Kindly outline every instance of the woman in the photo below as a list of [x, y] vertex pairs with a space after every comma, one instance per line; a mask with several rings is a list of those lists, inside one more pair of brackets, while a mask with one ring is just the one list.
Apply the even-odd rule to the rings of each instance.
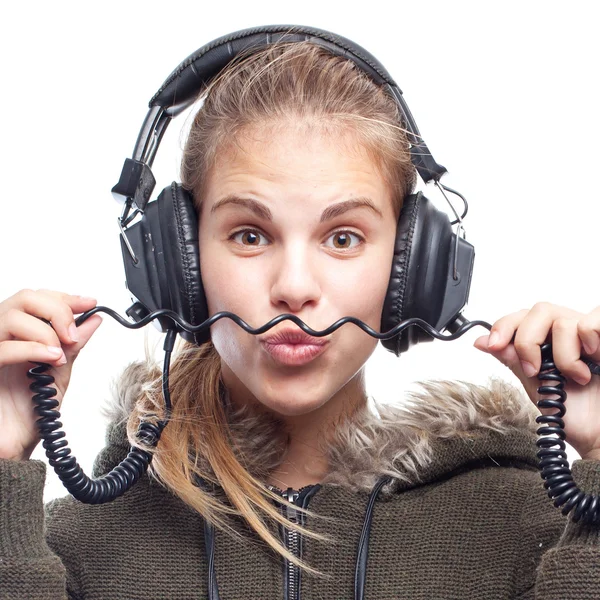
[[[537, 472], [535, 423], [538, 383], [525, 363], [540, 369], [540, 344], [551, 338], [555, 363], [567, 379], [569, 410], [565, 420], [566, 437], [584, 459], [573, 464], [574, 477], [587, 492], [600, 488], [600, 383], [579, 356], [600, 360], [600, 307], [588, 315], [544, 302], [500, 319], [475, 345], [498, 358], [518, 376], [530, 399], [504, 382], [492, 380], [489, 388], [462, 382], [425, 382], [408, 409], [367, 405], [363, 368], [377, 342], [359, 328], [346, 325], [325, 338], [308, 339], [290, 320], [255, 338], [226, 318], [211, 326], [211, 340], [200, 346], [182, 342], [169, 374], [173, 413], [156, 449], [149, 470], [129, 493], [105, 505], [84, 505], [68, 497], [51, 502], [43, 513], [44, 462], [28, 460], [37, 442], [26, 373], [29, 360], [53, 362], [59, 401], [63, 398], [75, 358], [101, 322], [96, 315], [74, 329], [74, 316], [95, 307], [95, 301], [50, 290], [23, 290], [0, 303], [1, 426], [0, 459], [0, 585], [10, 598], [557, 598], [592, 598], [600, 594], [598, 527], [569, 521], [550, 503]], [[404, 199], [414, 188], [415, 176], [395, 101], [350, 62], [308, 42], [278, 45], [253, 53], [221, 74], [210, 86], [187, 139], [182, 168], [182, 184], [193, 196], [198, 219], [202, 281], [210, 315], [227, 309], [255, 326], [283, 313], [294, 313], [317, 331], [348, 314], [378, 330], [390, 275], [396, 224]], [[96, 460], [94, 477], [106, 473], [126, 455], [141, 418], [163, 411], [160, 368], [149, 359], [128, 366], [117, 386], [106, 447]], [[284, 342], [304, 342], [299, 350]], [[47, 346], [59, 349], [52, 359]]]

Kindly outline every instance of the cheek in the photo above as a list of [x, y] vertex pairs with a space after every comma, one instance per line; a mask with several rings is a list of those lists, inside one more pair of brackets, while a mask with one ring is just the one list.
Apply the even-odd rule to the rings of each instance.
[[[392, 254], [382, 249], [382, 251], [373, 254], [368, 261], [349, 261], [348, 269], [337, 269], [330, 280], [329, 293], [332, 298], [332, 304], [343, 314], [339, 316], [356, 316], [378, 331], [380, 324], [382, 310], [390, 279]], [[353, 327], [361, 331], [357, 326]]]
[[[209, 316], [225, 310], [240, 316], [250, 327], [257, 327], [263, 324], [255, 313], [260, 308], [255, 300], [258, 290], [264, 289], [263, 284], [259, 279], [259, 274], [248, 269], [240, 269], [238, 260], [224, 252], [219, 241], [206, 239], [200, 242], [200, 267]], [[243, 362], [249, 354], [249, 348], [253, 342], [253, 336], [247, 332], [230, 318], [221, 318], [210, 327], [212, 341], [218, 352], [227, 362]]]
[[[200, 227], [199, 248], [201, 277], [209, 315], [211, 316], [218, 312], [226, 310], [239, 314], [236, 306], [232, 305], [232, 301], [235, 302], [235, 285], [227, 272], [227, 265], [223, 258], [222, 253], [218, 252], [218, 243], [203, 236], [203, 231]], [[230, 318], [222, 318], [210, 326], [211, 340], [221, 355], [228, 354], [236, 351], [236, 346], [235, 330], [240, 329]]]
[[[267, 282], [261, 279], [261, 269], [240, 269], [239, 264], [234, 261], [220, 260], [211, 261], [207, 254], [206, 260], [201, 259], [202, 280], [208, 307], [209, 315], [221, 311], [229, 311], [238, 315], [251, 326], [255, 327], [259, 326], [249, 319], [253, 319], [253, 315], [258, 311], [265, 312], [260, 310], [261, 303], [259, 299], [264, 298]], [[232, 322], [229, 318], [222, 321]]]
[[[201, 227], [199, 248], [200, 256], [200, 264], [201, 276], [208, 307], [209, 315], [226, 309], [241, 315], [236, 309], [240, 300], [239, 290], [243, 289], [244, 283], [243, 279], [244, 275], [239, 268], [234, 268], [233, 261], [228, 260], [227, 254], [223, 252], [220, 241], [209, 237], [203, 237], [203, 232]], [[224, 319], [218, 322], [226, 321], [229, 319]]]

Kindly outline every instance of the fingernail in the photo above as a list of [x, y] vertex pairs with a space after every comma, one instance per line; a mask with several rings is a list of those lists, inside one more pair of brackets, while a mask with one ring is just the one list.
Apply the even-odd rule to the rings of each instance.
[[54, 354], [54, 355], [58, 356], [62, 354], [62, 348], [58, 347], [50, 346], [46, 346], [49, 353]]
[[573, 378], [578, 384], [583, 385], [587, 385], [587, 379], [585, 379], [578, 377], [573, 377]]
[[593, 348], [589, 346], [586, 342], [582, 342], [583, 347], [586, 353], [586, 354], [590, 355], [594, 354], [597, 349], [598, 348]]
[[67, 363], [67, 359], [63, 352], [63, 355], [59, 361], [58, 360], [58, 365], [62, 365]]
[[526, 361], [521, 361], [521, 365], [524, 372], [527, 377], [533, 377], [537, 372], [536, 368], [530, 363]]
[[75, 324], [71, 322], [68, 329], [69, 335], [72, 341], [77, 342], [79, 341], [79, 338], [77, 328]]
[[498, 342], [500, 337], [498, 333], [496, 332], [492, 332], [488, 340], [488, 347], [492, 346], [493, 345]]

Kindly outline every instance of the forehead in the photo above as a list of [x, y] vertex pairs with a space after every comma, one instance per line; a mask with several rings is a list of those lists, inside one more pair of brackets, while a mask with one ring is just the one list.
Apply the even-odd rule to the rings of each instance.
[[204, 199], [208, 201], [218, 201], [217, 196], [235, 192], [236, 188], [255, 184], [274, 190], [284, 188], [288, 194], [297, 194], [307, 197], [333, 195], [346, 192], [361, 195], [372, 194], [378, 196], [387, 195], [387, 186], [378, 164], [352, 131], [339, 128], [312, 126], [300, 122], [291, 124], [248, 128], [236, 136], [217, 152], [213, 166], [207, 174]]

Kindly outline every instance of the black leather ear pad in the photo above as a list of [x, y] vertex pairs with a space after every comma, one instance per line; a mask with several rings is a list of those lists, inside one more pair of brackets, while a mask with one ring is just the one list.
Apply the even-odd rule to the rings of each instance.
[[[417, 316], [438, 329], [438, 323], [442, 314], [449, 270], [449, 261], [453, 256], [453, 232], [447, 215], [438, 209], [424, 196], [420, 193], [406, 197], [399, 217], [389, 286], [384, 303], [380, 332], [385, 333], [403, 320]], [[398, 356], [412, 346], [423, 341], [433, 341], [434, 338], [414, 324], [394, 337], [380, 341], [384, 347]]]
[[[453, 234], [448, 217], [420, 193], [405, 198], [398, 222], [390, 280], [382, 312], [381, 331], [386, 332], [404, 319], [419, 317], [438, 329], [447, 318], [443, 318], [446, 289], [453, 252]], [[147, 222], [142, 236], [152, 238], [153, 253], [156, 266], [148, 268], [148, 278], [160, 285], [160, 298], [155, 299], [159, 307], [172, 309], [194, 326], [208, 319], [208, 311], [201, 276], [197, 216], [191, 196], [176, 182], [162, 191], [156, 202], [156, 209], [151, 210], [152, 203], [148, 204], [144, 217]], [[417, 343], [435, 339], [417, 326], [412, 326], [390, 339], [381, 341], [384, 347], [398, 355]], [[194, 334], [180, 330], [180, 336], [193, 343], [202, 344], [210, 339], [210, 329]]]
[[[169, 307], [192, 325], [197, 325], [208, 319], [208, 311], [201, 277], [200, 266], [198, 220], [190, 194], [174, 181], [170, 186], [164, 189], [158, 197], [158, 216], [163, 247], [166, 282], [168, 289]], [[192, 333], [179, 329], [180, 335], [188, 341], [198, 344], [204, 343], [210, 339], [210, 327], [202, 332]]]

